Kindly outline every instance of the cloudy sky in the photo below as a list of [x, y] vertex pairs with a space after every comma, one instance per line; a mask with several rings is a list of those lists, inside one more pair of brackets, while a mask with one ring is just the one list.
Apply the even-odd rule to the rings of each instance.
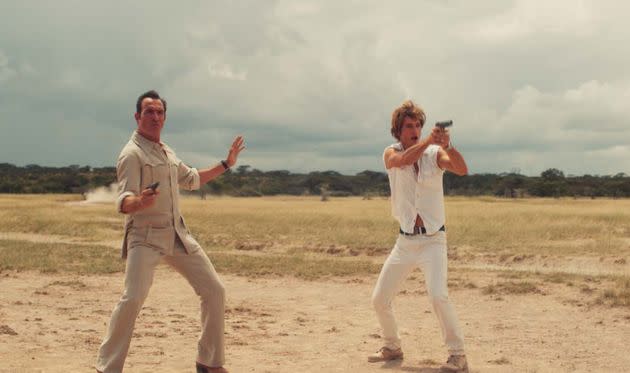
[[429, 123], [453, 118], [452, 140], [466, 157], [471, 173], [519, 171], [530, 176], [552, 167], [574, 175], [630, 173], [630, 3], [623, 1], [537, 0], [511, 1], [256, 1], [155, 1], [0, 1], [0, 161], [16, 164], [112, 166], [135, 126], [133, 115], [136, 97], [145, 90], [156, 88], [168, 101], [168, 116], [163, 138], [191, 166], [202, 167], [223, 158], [234, 135], [244, 134], [247, 145], [240, 162], [262, 170], [284, 169], [299, 172], [333, 169], [349, 175], [366, 169], [382, 171], [381, 156], [384, 147], [393, 142], [388, 132], [392, 109], [409, 97], [426, 109]]

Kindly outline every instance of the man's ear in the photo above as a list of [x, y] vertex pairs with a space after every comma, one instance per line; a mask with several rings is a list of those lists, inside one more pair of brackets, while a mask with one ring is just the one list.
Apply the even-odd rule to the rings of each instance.
[[139, 121], [140, 119], [140, 113], [136, 113], [138, 112], [134, 113], [134, 117], [136, 121]]

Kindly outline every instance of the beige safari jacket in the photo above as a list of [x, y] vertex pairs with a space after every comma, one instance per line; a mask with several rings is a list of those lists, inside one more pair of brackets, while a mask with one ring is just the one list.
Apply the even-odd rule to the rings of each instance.
[[179, 237], [187, 252], [191, 253], [200, 249], [200, 245], [191, 235], [181, 214], [179, 206], [179, 188], [190, 190], [200, 189], [200, 178], [197, 169], [186, 166], [166, 144], [153, 142], [145, 138], [135, 131], [121, 152], [117, 162], [117, 174], [119, 193], [116, 203], [118, 211], [122, 213], [122, 202], [127, 196], [138, 195], [149, 185], [159, 181], [159, 194], [154, 205], [125, 216], [124, 238], [122, 244], [122, 257], [126, 258], [128, 250], [135, 246], [142, 245], [150, 246], [168, 255], [173, 254], [176, 237]]

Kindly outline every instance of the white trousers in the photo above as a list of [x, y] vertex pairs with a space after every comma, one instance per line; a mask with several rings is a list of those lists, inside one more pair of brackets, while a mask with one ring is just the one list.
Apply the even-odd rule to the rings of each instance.
[[417, 265], [424, 273], [428, 296], [433, 309], [438, 319], [444, 341], [451, 355], [464, 355], [464, 344], [455, 310], [448, 297], [447, 280], [447, 255], [446, 236], [445, 232], [440, 231], [433, 235], [399, 236], [393, 249], [383, 266], [372, 296], [372, 300], [378, 319], [383, 331], [385, 346], [392, 349], [400, 348], [401, 342], [392, 306], [393, 299], [403, 282]]
[[96, 369], [104, 373], [122, 373], [124, 364], [130, 344], [135, 321], [149, 292], [153, 279], [154, 270], [158, 263], [163, 260], [185, 277], [201, 300], [201, 320], [202, 332], [198, 342], [197, 361], [207, 366], [218, 367], [224, 365], [224, 307], [225, 289], [208, 257], [202, 249], [188, 254], [180, 241], [176, 240], [174, 255], [165, 255], [152, 247], [139, 245], [129, 249], [126, 265], [125, 282], [125, 290], [113, 312], [107, 333], [98, 353]]

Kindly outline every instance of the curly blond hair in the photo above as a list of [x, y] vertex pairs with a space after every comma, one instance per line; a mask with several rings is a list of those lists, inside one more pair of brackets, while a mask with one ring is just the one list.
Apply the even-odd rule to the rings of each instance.
[[402, 129], [402, 124], [405, 117], [409, 117], [415, 120], [419, 120], [421, 128], [423, 126], [426, 120], [426, 116], [423, 110], [411, 100], [407, 100], [402, 103], [402, 105], [394, 110], [392, 114], [391, 125], [391, 132], [392, 136], [399, 140]]

